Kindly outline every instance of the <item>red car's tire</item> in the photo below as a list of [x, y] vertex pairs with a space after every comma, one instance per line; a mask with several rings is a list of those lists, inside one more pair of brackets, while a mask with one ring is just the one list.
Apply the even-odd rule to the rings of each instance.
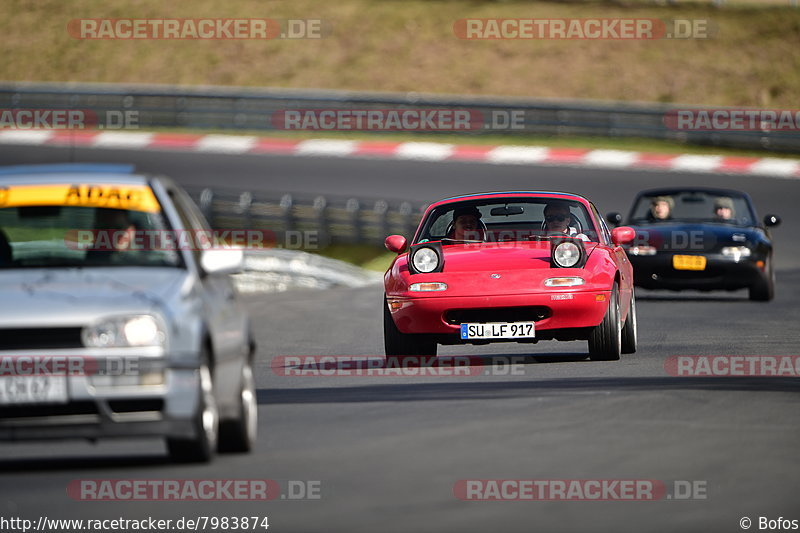
[[613, 286], [607, 312], [602, 322], [593, 329], [588, 342], [590, 360], [597, 361], [619, 360], [622, 346], [622, 327], [620, 323], [619, 300], [619, 291], [616, 281]]
[[383, 305], [384, 311], [384, 343], [386, 359], [394, 364], [401, 363], [411, 360], [416, 360], [421, 356], [435, 356], [437, 353], [437, 343], [421, 335], [405, 334], [399, 331], [395, 324], [387, 305], [385, 296]]
[[622, 339], [621, 354], [630, 354], [636, 352], [638, 341], [638, 325], [637, 320], [635, 295], [632, 288], [631, 296], [630, 309], [622, 331]]

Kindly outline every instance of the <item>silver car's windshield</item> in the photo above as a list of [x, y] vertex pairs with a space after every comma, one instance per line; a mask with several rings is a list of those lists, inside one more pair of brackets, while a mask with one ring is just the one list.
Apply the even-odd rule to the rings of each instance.
[[163, 247], [161, 238], [168, 228], [162, 212], [156, 209], [138, 210], [100, 207], [51, 205], [21, 205], [0, 208], [0, 268], [10, 269], [49, 267], [134, 266], [183, 266], [181, 255], [175, 247]]

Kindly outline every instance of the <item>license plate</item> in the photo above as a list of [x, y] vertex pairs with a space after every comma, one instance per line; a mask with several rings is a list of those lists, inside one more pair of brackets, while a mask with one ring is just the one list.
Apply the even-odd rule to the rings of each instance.
[[0, 405], [36, 404], [51, 403], [66, 403], [68, 398], [66, 380], [66, 376], [5, 376], [0, 378]]
[[465, 323], [461, 324], [461, 339], [500, 339], [531, 338], [535, 338], [535, 327], [534, 322], [515, 322], [513, 323]]
[[705, 270], [707, 261], [706, 256], [694, 255], [675, 255], [673, 258], [673, 267], [677, 270], [693, 270], [700, 271]]

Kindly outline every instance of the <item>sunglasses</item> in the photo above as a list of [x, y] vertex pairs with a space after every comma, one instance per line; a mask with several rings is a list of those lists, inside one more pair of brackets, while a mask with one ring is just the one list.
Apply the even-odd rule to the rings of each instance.
[[566, 220], [567, 220], [568, 216], [564, 215], [549, 215], [545, 217], [546, 222], [556, 222], [554, 221], [562, 222]]

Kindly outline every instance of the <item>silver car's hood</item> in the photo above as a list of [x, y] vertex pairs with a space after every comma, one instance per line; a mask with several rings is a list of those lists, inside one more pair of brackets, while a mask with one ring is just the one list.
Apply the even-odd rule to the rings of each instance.
[[41, 327], [54, 326], [82, 325], [102, 317], [119, 314], [157, 312], [166, 306], [164, 301], [185, 283], [188, 272], [182, 269], [153, 267], [143, 268], [116, 267], [112, 268], [52, 268], [0, 270], [0, 328], [35, 326]]

